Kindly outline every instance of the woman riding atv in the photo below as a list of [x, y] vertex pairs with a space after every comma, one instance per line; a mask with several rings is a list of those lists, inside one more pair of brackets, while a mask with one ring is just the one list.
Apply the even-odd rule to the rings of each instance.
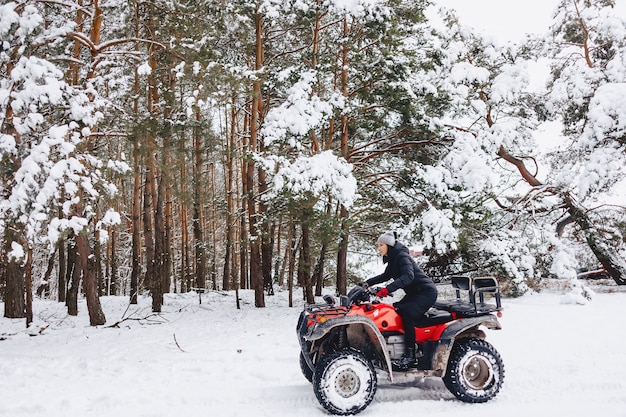
[[383, 263], [387, 263], [385, 271], [381, 274], [367, 280], [366, 284], [370, 286], [383, 283], [391, 279], [394, 280], [375, 294], [379, 297], [385, 297], [399, 289], [403, 289], [405, 293], [404, 297], [393, 305], [402, 319], [404, 331], [405, 352], [401, 359], [393, 362], [394, 366], [404, 370], [416, 365], [415, 348], [415, 322], [427, 312], [434, 304], [437, 298], [437, 289], [434, 283], [417, 265], [409, 253], [409, 249], [397, 240], [396, 233], [386, 232], [377, 239], [377, 247], [379, 252], [383, 257]]

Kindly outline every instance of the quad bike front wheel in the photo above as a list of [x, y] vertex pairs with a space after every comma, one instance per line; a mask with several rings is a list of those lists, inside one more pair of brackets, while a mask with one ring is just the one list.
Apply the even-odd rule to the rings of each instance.
[[372, 401], [377, 389], [377, 377], [373, 365], [363, 354], [353, 349], [343, 349], [325, 355], [317, 364], [313, 378], [313, 386], [316, 397], [325, 410], [336, 415], [347, 415], [356, 414], [364, 410]]
[[502, 385], [504, 377], [504, 366], [501, 356], [493, 346], [485, 340], [474, 338], [460, 340], [456, 342], [451, 353], [446, 373], [443, 379], [445, 385], [459, 400], [470, 403], [480, 403], [488, 401], [496, 396]]

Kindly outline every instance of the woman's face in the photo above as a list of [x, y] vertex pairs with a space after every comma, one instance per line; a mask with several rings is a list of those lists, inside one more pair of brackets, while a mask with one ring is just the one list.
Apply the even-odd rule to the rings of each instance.
[[381, 256], [386, 256], [388, 251], [388, 245], [384, 243], [380, 242], [377, 242], [377, 249]]

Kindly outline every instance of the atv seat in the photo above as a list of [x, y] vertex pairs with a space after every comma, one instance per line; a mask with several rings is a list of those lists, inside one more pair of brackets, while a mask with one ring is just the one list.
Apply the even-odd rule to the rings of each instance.
[[[492, 277], [479, 277], [475, 278], [467, 277], [452, 277], [451, 283], [456, 293], [456, 299], [437, 301], [433, 307], [442, 310], [447, 311], [461, 317], [470, 317], [489, 313], [501, 310], [500, 286], [498, 284], [496, 279]], [[485, 302], [485, 293], [491, 293], [495, 300], [495, 304]], [[463, 297], [461, 292], [467, 292], [467, 297]]]
[[424, 316], [415, 321], [415, 327], [422, 328], [436, 325], [448, 322], [453, 320], [452, 314], [450, 312], [432, 308], [426, 312]]

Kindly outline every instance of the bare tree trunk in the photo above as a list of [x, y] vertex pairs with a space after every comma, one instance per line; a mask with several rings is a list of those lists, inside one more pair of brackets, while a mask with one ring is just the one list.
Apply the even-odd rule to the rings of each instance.
[[76, 235], [76, 249], [78, 264], [77, 271], [82, 271], [85, 292], [89, 317], [91, 326], [101, 325], [105, 324], [106, 319], [101, 306], [99, 298], [95, 272], [96, 264], [95, 258], [91, 253], [88, 242], [87, 235], [83, 233]]
[[67, 262], [65, 254], [65, 239], [63, 239], [57, 243], [59, 256], [58, 257], [58, 262], [59, 266], [58, 273], [58, 283], [57, 294], [58, 302], [66, 303], [67, 285], [66, 272], [67, 266]]
[[153, 222], [153, 200], [155, 189], [154, 159], [150, 150], [146, 163], [146, 174], [144, 192], [144, 198], [143, 223], [145, 247], [146, 269], [145, 281], [151, 292], [152, 300], [152, 312], [161, 312], [162, 299], [161, 286], [157, 278], [157, 268], [155, 251]]
[[[146, 253], [146, 283], [150, 289], [152, 300], [152, 312], [161, 312], [163, 297], [161, 278], [160, 254], [157, 250], [161, 251], [159, 234], [162, 230], [162, 212], [159, 206], [160, 201], [157, 192], [157, 180], [159, 176], [156, 157], [157, 147], [156, 132], [148, 132], [147, 135], [140, 136], [143, 140], [146, 156], [146, 172], [144, 196], [144, 237]], [[157, 53], [154, 46], [150, 45], [148, 49], [148, 63], [152, 70], [147, 78], [148, 82], [147, 110], [153, 115], [157, 116], [160, 103], [157, 76]], [[146, 14], [147, 18], [147, 27], [150, 34], [154, 35], [157, 31], [152, 7]]]
[[[164, 210], [165, 231], [164, 238], [163, 281], [163, 293], [169, 293], [172, 285], [173, 269], [173, 209], [171, 185], [169, 177], [166, 177], [166, 183], [165, 198], [166, 198]], [[170, 166], [168, 163], [164, 171]]]
[[290, 235], [289, 246], [288, 277], [289, 307], [293, 307], [293, 286], [295, 271], [296, 257], [299, 245], [296, 238], [296, 227], [295, 223], [292, 218], [290, 222], [290, 228], [289, 237]]
[[105, 290], [104, 279], [102, 268], [102, 250], [100, 240], [100, 232], [96, 230], [95, 232], [94, 243], [93, 257], [94, 261], [93, 271], [95, 278], [96, 287], [98, 295], [103, 295]]
[[[111, 232], [110, 245], [110, 255], [109, 257], [110, 265], [109, 284], [107, 290], [107, 295], [117, 295], [117, 277], [118, 273], [117, 264], [118, 261], [116, 252], [117, 248], [117, 231], [114, 227]], [[119, 212], [119, 207], [117, 207], [117, 211]]]
[[58, 250], [59, 244], [57, 243], [54, 248], [54, 251], [50, 255], [48, 259], [48, 264], [41, 283], [37, 286], [36, 295], [39, 297], [45, 297], [49, 295], [50, 285], [50, 279], [55, 265], [56, 255]]
[[8, 259], [9, 254], [12, 250], [11, 243], [17, 240], [15, 234], [11, 228], [5, 230], [3, 255], [8, 258], [4, 260], [5, 268], [6, 284], [4, 302], [4, 317], [9, 318], [25, 318], [26, 311], [25, 298], [25, 273], [24, 269], [21, 265], [24, 260]]
[[[274, 294], [272, 278], [273, 238], [273, 229], [272, 222], [269, 218], [269, 211], [268, 206], [262, 199], [259, 204], [260, 213], [259, 217], [263, 219], [261, 222], [261, 257], [262, 273], [263, 287], [269, 296]], [[268, 190], [266, 175], [263, 169], [259, 167], [258, 172], [259, 194], [264, 195]], [[262, 153], [265, 147], [260, 143]], [[263, 111], [259, 109], [259, 115]], [[259, 103], [263, 102], [259, 99]]]
[[216, 215], [217, 211], [216, 199], [215, 164], [216, 163], [210, 162], [207, 169], [210, 179], [208, 187], [208, 194], [212, 196], [211, 200], [211, 204], [208, 225], [208, 233], [211, 238], [211, 245], [209, 267], [209, 273], [213, 289], [217, 289], [217, 234]]
[[68, 265], [67, 272], [72, 277], [68, 279], [69, 287], [67, 292], [66, 303], [68, 310], [68, 314], [71, 316], [78, 316], [78, 294], [80, 283], [81, 272], [80, 268], [77, 264], [77, 250], [75, 242], [73, 242], [68, 244]]
[[[155, 233], [155, 276], [154, 289], [160, 299], [159, 302], [161, 306], [163, 303], [163, 295], [166, 291], [166, 276], [168, 273], [165, 269], [166, 248], [167, 244], [165, 241], [165, 218], [164, 214], [165, 196], [165, 175], [161, 169], [158, 186], [156, 204], [154, 217]], [[167, 290], [170, 290], [168, 285]]]
[[27, 329], [33, 321], [33, 303], [32, 280], [32, 269], [33, 261], [32, 250], [29, 248], [27, 252], [27, 258], [25, 268], [25, 294], [26, 300], [25, 304], [26, 322]]
[[347, 264], [348, 242], [349, 237], [348, 212], [344, 206], [341, 206], [340, 211], [341, 233], [337, 257], [337, 290], [338, 294], [347, 294]]
[[[250, 288], [248, 261], [248, 238], [247, 219], [245, 215], [240, 215], [240, 232], [239, 236], [240, 244], [240, 274], [239, 279], [240, 283], [239, 287], [242, 289]], [[242, 185], [240, 191], [242, 198], [240, 199], [241, 209], [241, 213], [248, 213], [248, 204], [251, 204], [248, 200], [248, 164], [242, 157], [241, 176]], [[251, 151], [245, 135], [243, 137], [243, 154], [246, 155]], [[243, 131], [248, 133], [249, 127], [249, 117], [246, 113], [244, 117], [244, 126]]]
[[135, 137], [133, 145], [134, 177], [133, 182], [133, 196], [131, 220], [132, 222], [132, 263], [130, 283], [130, 304], [137, 304], [138, 300], [137, 298], [139, 289], [139, 280], [141, 265], [140, 233], [141, 221], [140, 211], [141, 197], [141, 172], [139, 164], [139, 148], [138, 146], [139, 138]]
[[[172, 212], [171, 189], [171, 179], [170, 166], [172, 166], [172, 159], [170, 154], [170, 150], [173, 146], [172, 130], [170, 122], [175, 104], [172, 95], [164, 94], [164, 118], [165, 126], [163, 134], [163, 149], [161, 163], [162, 168], [160, 171], [161, 178], [159, 186], [157, 209], [157, 226], [162, 229], [157, 232], [157, 238], [161, 240], [160, 249], [161, 253], [157, 252], [159, 258], [162, 289], [162, 293], [169, 293], [171, 285], [172, 269]], [[168, 86], [168, 90], [172, 93], [175, 89], [177, 80], [171, 67], [167, 74]]]
[[283, 220], [280, 214], [277, 221], [278, 225], [278, 230], [273, 234], [276, 236], [275, 249], [277, 255], [274, 264], [274, 277], [273, 279], [281, 288], [284, 284], [284, 275], [285, 269], [284, 265], [287, 258], [286, 254], [288, 249], [285, 249], [285, 255], [281, 260], [282, 240]]
[[[319, 256], [316, 262], [313, 273], [313, 281], [316, 286], [315, 296], [321, 296], [324, 284], [324, 275], [326, 256], [327, 252], [331, 239], [325, 232], [322, 236], [322, 244]], [[326, 216], [329, 217], [331, 216], [332, 208], [332, 199], [328, 199], [326, 206]]]
[[315, 302], [311, 279], [311, 264], [310, 241], [310, 232], [306, 217], [301, 223], [301, 228], [302, 234], [301, 238], [300, 255], [298, 265], [298, 280], [303, 289], [305, 301], [311, 304]]
[[[341, 238], [337, 256], [337, 293], [342, 294], [347, 294], [347, 256], [349, 233], [348, 220], [349, 214], [347, 209], [342, 205], [340, 209]], [[344, 97], [348, 97], [348, 45], [344, 44], [342, 48], [341, 57], [342, 66], [341, 67], [341, 90]], [[348, 131], [348, 119], [345, 114], [341, 116], [341, 140], [340, 147], [342, 157], [349, 162]], [[347, 19], [344, 19], [343, 26], [344, 36], [347, 37], [350, 31]]]
[[[247, 169], [247, 177], [246, 181], [247, 185], [247, 202], [250, 240], [249, 244], [250, 248], [250, 270], [251, 284], [255, 294], [255, 307], [265, 307], [263, 287], [263, 280], [261, 254], [261, 238], [258, 225], [259, 218], [256, 208], [256, 198], [254, 172], [255, 174], [255, 163], [253, 158], [249, 158]], [[259, 119], [262, 100], [261, 99], [261, 87], [262, 81], [258, 80], [253, 83], [253, 97], [251, 113], [250, 130], [250, 151], [255, 152], [258, 146], [258, 133], [260, 120]], [[263, 38], [263, 17], [257, 12], [255, 19], [255, 70], [259, 71], [262, 68], [264, 59]]]
[[322, 295], [324, 276], [324, 267], [327, 249], [327, 244], [328, 243], [324, 242], [320, 250], [320, 254], [317, 260], [313, 270], [312, 282], [315, 283], [315, 295], [320, 296]]
[[[240, 259], [239, 276], [239, 288], [244, 289], [250, 288], [249, 275], [248, 260], [249, 258], [246, 249], [248, 245], [247, 229], [246, 224], [246, 217], [241, 215], [240, 222], [240, 233], [239, 238], [240, 242], [239, 261]], [[246, 209], [245, 199], [243, 199], [242, 202], [243, 209]]]
[[[72, 85], [78, 85], [79, 68], [80, 58], [81, 44], [78, 39], [74, 39], [72, 49], [72, 53], [71, 55], [73, 59], [69, 60], [69, 67], [66, 75], [68, 82]], [[84, 17], [85, 15], [83, 7], [83, 0], [77, 0], [77, 5], [78, 5], [75, 18], [75, 30], [78, 32], [82, 32], [84, 27]]]
[[189, 237], [188, 212], [187, 177], [187, 170], [186, 137], [183, 132], [180, 142], [179, 149], [181, 157], [180, 164], [180, 178], [182, 198], [180, 202], [180, 215], [181, 247], [181, 273], [180, 277], [181, 285], [181, 292], [188, 292], [192, 286], [190, 282], [191, 280], [191, 267]]
[[234, 174], [235, 139], [236, 131], [236, 121], [235, 98], [233, 98], [231, 103], [230, 120], [230, 131], [225, 154], [225, 176], [226, 182], [225, 186], [226, 200], [227, 205], [226, 210], [226, 236], [222, 286], [224, 291], [230, 291], [233, 279], [231, 265], [232, 249], [234, 237], [233, 232], [234, 218], [233, 214], [235, 210], [234, 201], [234, 190], [233, 188]]
[[[132, 262], [130, 282], [130, 304], [138, 304], [139, 279], [141, 266], [141, 238], [140, 234], [141, 224], [140, 208], [141, 204], [141, 174], [139, 154], [139, 135], [133, 136], [133, 166], [134, 170], [133, 181], [133, 197], [131, 210], [132, 234]], [[139, 108], [139, 99], [140, 91], [139, 74], [135, 69], [133, 90], [134, 94], [133, 107], [133, 114], [138, 116]], [[134, 4], [134, 21], [135, 25], [134, 29], [135, 37], [140, 38], [139, 4]], [[135, 48], [139, 54], [139, 48], [138, 44]]]
[[[199, 288], [206, 288], [206, 250], [203, 231], [203, 195], [201, 187], [203, 183], [202, 178], [203, 158], [202, 137], [199, 126], [194, 129], [194, 151], [195, 160], [193, 174], [193, 224], [195, 257], [195, 285]], [[201, 118], [200, 109], [196, 109], [196, 120], [199, 122]]]
[[272, 232], [273, 226], [270, 226], [270, 222], [266, 219], [263, 223], [261, 250], [261, 254], [263, 282], [263, 287], [268, 295], [274, 295], [272, 275], [273, 253], [273, 234]]

